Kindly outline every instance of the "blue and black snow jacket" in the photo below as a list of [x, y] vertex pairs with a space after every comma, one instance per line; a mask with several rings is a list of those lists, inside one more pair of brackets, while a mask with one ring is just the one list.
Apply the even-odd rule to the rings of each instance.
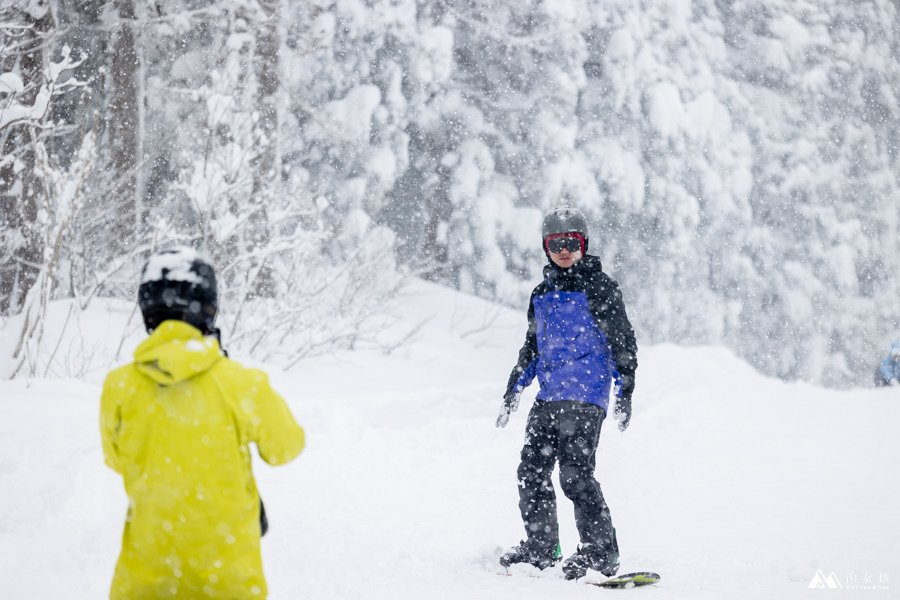
[[614, 381], [619, 385], [619, 396], [630, 396], [634, 388], [637, 347], [633, 329], [627, 317], [621, 293], [616, 282], [602, 271], [599, 257], [588, 255], [568, 269], [562, 269], [551, 263], [544, 268], [544, 280], [532, 292], [528, 312], [529, 327], [518, 361], [509, 378], [507, 394], [520, 392], [537, 377], [541, 386], [536, 398], [547, 401], [574, 400], [595, 404], [608, 411], [610, 387]]

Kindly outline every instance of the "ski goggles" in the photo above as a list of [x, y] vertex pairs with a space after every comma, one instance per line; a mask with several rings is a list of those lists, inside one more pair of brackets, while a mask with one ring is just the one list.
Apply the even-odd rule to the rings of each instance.
[[579, 251], [584, 252], [585, 241], [582, 234], [575, 232], [566, 232], [568, 233], [551, 234], [544, 239], [545, 249], [549, 252], [555, 254], [560, 253], [564, 249], [571, 253]]

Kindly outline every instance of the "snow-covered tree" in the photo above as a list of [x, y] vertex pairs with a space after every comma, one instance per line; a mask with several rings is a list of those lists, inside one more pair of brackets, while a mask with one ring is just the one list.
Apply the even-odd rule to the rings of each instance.
[[26, 295], [37, 279], [42, 257], [41, 232], [37, 225], [39, 208], [42, 203], [40, 184], [36, 172], [35, 146], [41, 136], [40, 125], [47, 121], [49, 106], [56, 82], [47, 71], [49, 60], [47, 43], [55, 22], [47, 3], [15, 4], [0, 9], [0, 315], [19, 312]]
[[190, 96], [197, 105], [190, 114], [204, 116], [205, 124], [180, 135], [185, 147], [172, 161], [180, 166], [179, 177], [154, 215], [158, 243], [185, 242], [200, 247], [218, 269], [222, 295], [220, 323], [226, 335], [225, 342], [257, 356], [290, 364], [300, 357], [336, 346], [350, 346], [369, 335], [368, 323], [401, 281], [393, 272], [392, 239], [374, 233], [370, 221], [359, 208], [345, 213], [341, 228], [327, 227], [327, 202], [316, 203], [302, 182], [274, 168], [278, 152], [277, 128], [280, 67], [268, 38], [273, 22], [256, 22], [273, 18], [271, 13], [246, 11], [230, 13], [212, 38], [219, 59]]
[[729, 286], [742, 307], [739, 325], [732, 330], [736, 347], [758, 367], [781, 376], [805, 378], [835, 385], [862, 381], [881, 346], [897, 331], [900, 311], [897, 279], [890, 276], [888, 265], [897, 264], [900, 214], [896, 132], [900, 121], [896, 91], [900, 82], [896, 36], [899, 15], [895, 4], [884, 2], [771, 5], [758, 2], [737, 2], [725, 16], [727, 40], [733, 52], [731, 75], [739, 87], [744, 102], [734, 111], [754, 145], [754, 183], [750, 196], [753, 219], [742, 232], [740, 286]]
[[[282, 303], [308, 299], [293, 279], [324, 282], [310, 257], [330, 256], [342, 285], [335, 298], [380, 280], [371, 274], [393, 269], [392, 253], [407, 269], [436, 281], [517, 306], [523, 304], [545, 261], [538, 237], [541, 215], [556, 204], [575, 204], [591, 221], [591, 248], [620, 282], [641, 340], [727, 344], [767, 373], [840, 385], [867, 381], [877, 348], [900, 331], [900, 282], [890, 274], [899, 260], [898, 139], [900, 132], [898, 8], [891, 0], [800, 2], [748, 0], [527, 0], [513, 4], [482, 0], [182, 0], [142, 3], [125, 0], [59, 0], [53, 7], [64, 32], [37, 48], [44, 57], [58, 55], [65, 44], [86, 58], [76, 73], [84, 93], [59, 100], [41, 126], [51, 163], [65, 168], [90, 130], [96, 132], [98, 165], [122, 164], [89, 172], [83, 202], [65, 243], [68, 278], [55, 293], [130, 296], [141, 252], [171, 238], [203, 245], [226, 270], [226, 283], [238, 306], [260, 301], [269, 320], [286, 327], [295, 314]], [[0, 302], [20, 304], [29, 265], [21, 226], [27, 202], [4, 213], [0, 270], [16, 276], [0, 278]], [[29, 79], [16, 61], [28, 54], [6, 44], [0, 101], [28, 107]], [[26, 167], [24, 138], [18, 137], [19, 163], [6, 161], [6, 190], [22, 194], [36, 169]], [[45, 2], [19, 0], [3, 23], [20, 26], [26, 14], [51, 15]], [[125, 254], [109, 217], [124, 209], [136, 241]], [[4, 40], [36, 34], [33, 28], [4, 29]], [[230, 317], [235, 338], [247, 313], [238, 308]], [[335, 325], [350, 340], [353, 318]], [[124, 185], [135, 205], [115, 201]], [[250, 346], [264, 347], [270, 339], [261, 335]]]

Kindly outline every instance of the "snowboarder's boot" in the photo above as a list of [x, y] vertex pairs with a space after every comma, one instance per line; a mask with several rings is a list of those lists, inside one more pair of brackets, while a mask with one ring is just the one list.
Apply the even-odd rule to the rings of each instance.
[[579, 545], [577, 552], [564, 561], [562, 568], [567, 580], [578, 579], [584, 576], [589, 569], [601, 572], [604, 576], [611, 577], [617, 573], [619, 565], [619, 559], [618, 552], [606, 549], [596, 544], [585, 543]]
[[514, 564], [524, 563], [532, 565], [541, 570], [551, 567], [558, 563], [561, 559], [561, 551], [558, 543], [554, 546], [546, 546], [536, 543], [532, 540], [525, 540], [512, 548], [501, 556], [499, 562], [504, 567], [508, 567]]

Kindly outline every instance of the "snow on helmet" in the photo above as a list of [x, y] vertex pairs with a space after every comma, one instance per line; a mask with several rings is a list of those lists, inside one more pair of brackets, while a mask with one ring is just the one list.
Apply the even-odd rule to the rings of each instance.
[[563, 206], [555, 209], [548, 213], [544, 218], [542, 226], [542, 243], [546, 240], [548, 236], [565, 233], [579, 233], [584, 239], [584, 253], [588, 250], [589, 233], [586, 219], [583, 213], [575, 208], [567, 206]]
[[188, 247], [175, 247], [160, 251], [149, 257], [141, 272], [141, 281], [138, 291], [138, 301], [147, 331], [151, 331], [167, 320], [181, 320], [199, 329], [206, 334], [212, 333], [218, 305], [217, 283], [213, 267], [193, 249]]

